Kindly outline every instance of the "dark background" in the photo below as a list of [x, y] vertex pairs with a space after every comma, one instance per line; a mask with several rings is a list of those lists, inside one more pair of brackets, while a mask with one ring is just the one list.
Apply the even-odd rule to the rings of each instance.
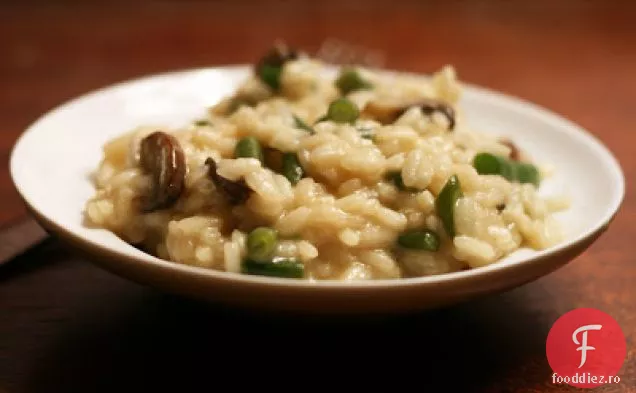
[[[206, 305], [153, 291], [103, 272], [54, 239], [0, 268], [0, 392], [56, 392], [181, 391], [218, 389], [220, 383], [286, 386], [294, 375], [305, 380], [296, 390], [323, 384], [334, 389], [336, 375], [356, 384], [389, 380], [412, 383], [420, 391], [528, 392], [574, 390], [551, 384], [551, 372], [545, 357], [545, 339], [550, 326], [562, 314], [576, 307], [595, 307], [610, 313], [622, 326], [628, 341], [628, 356], [622, 370], [620, 384], [595, 390], [607, 392], [636, 391], [636, 299], [633, 237], [636, 208], [631, 180], [636, 173], [634, 152], [636, 115], [636, 5], [630, 1], [389, 1], [170, 1], [0, 1], [0, 226], [27, 214], [8, 176], [7, 162], [12, 144], [25, 127], [44, 112], [77, 95], [121, 80], [176, 69], [253, 61], [278, 37], [312, 53], [329, 36], [384, 52], [389, 68], [430, 73], [448, 62], [455, 65], [461, 79], [516, 95], [543, 105], [579, 123], [602, 140], [620, 159], [627, 181], [627, 194], [623, 208], [607, 233], [585, 253], [560, 271], [515, 290], [437, 311], [385, 318], [306, 319], [299, 316], [261, 315]], [[231, 370], [242, 376], [230, 377]]]

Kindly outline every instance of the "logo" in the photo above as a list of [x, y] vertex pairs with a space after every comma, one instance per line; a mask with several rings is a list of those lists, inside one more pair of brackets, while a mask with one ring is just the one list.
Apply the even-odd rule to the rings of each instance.
[[578, 368], [582, 368], [586, 361], [586, 355], [588, 350], [595, 350], [595, 348], [591, 346], [587, 346], [588, 330], [601, 330], [603, 325], [585, 325], [587, 326], [582, 326], [575, 330], [572, 336], [572, 339], [575, 344], [580, 344], [577, 338], [577, 334], [581, 332], [583, 337], [581, 346], [577, 348], [577, 351], [581, 351], [581, 362]]
[[620, 381], [617, 375], [624, 362], [626, 355], [626, 341], [623, 333], [618, 323], [609, 315], [599, 310], [588, 308], [583, 308], [570, 311], [559, 318], [552, 327], [548, 335], [546, 343], [546, 353], [548, 361], [554, 373], [552, 377], [553, 383], [566, 383], [572, 386], [584, 388], [590, 388]]

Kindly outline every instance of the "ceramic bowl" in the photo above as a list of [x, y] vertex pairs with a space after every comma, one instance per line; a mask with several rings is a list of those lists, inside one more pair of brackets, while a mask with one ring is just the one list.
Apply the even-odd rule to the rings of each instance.
[[86, 202], [95, 192], [89, 176], [97, 167], [102, 156], [102, 147], [108, 140], [142, 124], [177, 126], [183, 125], [202, 115], [205, 109], [232, 92], [251, 70], [247, 65], [182, 71], [147, 77], [114, 85], [75, 99], [47, 113], [28, 128], [16, 143], [10, 161], [11, 177], [30, 210], [44, 227], [91, 255], [90, 260], [116, 274], [134, 281], [166, 291], [225, 304], [263, 309], [300, 310], [307, 312], [350, 313], [396, 312], [437, 307], [461, 301], [483, 294], [512, 288], [547, 274], [570, 261], [594, 242], [608, 226], [617, 212], [624, 196], [624, 178], [618, 162], [603, 144], [580, 127], [539, 106], [485, 89], [466, 85], [460, 104], [469, 122], [477, 129], [508, 137], [518, 142], [536, 161], [549, 163], [555, 168], [554, 175], [541, 184], [541, 194], [563, 194], [571, 199], [571, 208], [557, 215], [566, 232], [566, 240], [557, 246], [541, 251], [522, 249], [494, 264], [477, 269], [427, 277], [349, 283], [332, 281], [319, 282], [240, 275], [179, 264], [158, 259], [131, 246], [109, 231], [87, 228], [83, 223], [83, 210]]

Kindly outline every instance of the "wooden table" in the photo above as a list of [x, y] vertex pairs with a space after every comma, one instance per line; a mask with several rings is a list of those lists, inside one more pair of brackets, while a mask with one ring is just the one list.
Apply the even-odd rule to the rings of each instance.
[[[437, 311], [389, 318], [309, 320], [291, 316], [260, 315], [218, 308], [158, 293], [102, 271], [53, 239], [0, 268], [0, 392], [110, 392], [175, 388], [175, 393], [196, 386], [211, 390], [227, 380], [241, 386], [257, 381], [259, 386], [289, 382], [288, 375], [298, 374], [311, 383], [293, 386], [334, 385], [334, 375], [351, 382], [388, 380], [416, 383], [422, 392], [469, 391], [487, 392], [504, 391], [528, 392], [571, 390], [551, 383], [551, 371], [545, 358], [545, 338], [552, 323], [562, 314], [576, 307], [595, 307], [610, 313], [621, 325], [628, 339], [628, 356], [621, 372], [622, 383], [597, 389], [606, 392], [636, 392], [636, 269], [633, 256], [636, 210], [632, 178], [636, 173], [636, 22], [636, 8], [627, 1], [454, 1], [442, 5], [419, 1], [367, 1], [218, 2], [176, 1], [158, 2], [38, 2], [37, 6], [20, 3], [0, 5], [0, 158], [0, 224], [26, 214], [9, 178], [6, 164], [13, 142], [23, 129], [41, 113], [80, 93], [125, 79], [173, 69], [252, 61], [278, 37], [313, 52], [326, 37], [334, 37], [384, 51], [388, 67], [429, 73], [447, 62], [455, 64], [462, 80], [501, 90], [544, 105], [581, 124], [605, 142], [620, 160], [628, 180], [626, 201], [609, 231], [585, 253], [560, 271], [510, 292]], [[232, 369], [243, 377], [230, 377]]]

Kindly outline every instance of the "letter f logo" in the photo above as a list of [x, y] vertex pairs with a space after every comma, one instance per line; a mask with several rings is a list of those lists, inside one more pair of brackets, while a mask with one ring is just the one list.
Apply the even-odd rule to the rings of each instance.
[[[599, 325], [588, 325], [582, 326], [577, 329], [573, 332], [572, 339], [575, 344], [580, 345], [576, 350], [581, 352], [581, 362], [578, 368], [581, 368], [585, 364], [586, 360], [586, 355], [588, 350], [594, 350], [597, 348], [587, 345], [588, 341], [588, 330], [601, 330], [602, 325], [598, 324]], [[582, 332], [582, 339], [580, 343], [578, 340], [577, 335]]]

